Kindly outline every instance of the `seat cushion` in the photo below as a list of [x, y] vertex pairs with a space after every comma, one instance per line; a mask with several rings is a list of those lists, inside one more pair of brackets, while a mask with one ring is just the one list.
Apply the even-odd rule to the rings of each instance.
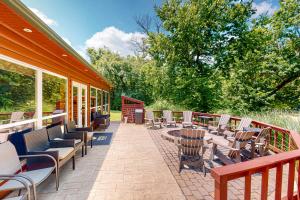
[[81, 140], [79, 139], [75, 139], [75, 144], [77, 144], [81, 142]]
[[58, 155], [59, 159], [60, 160], [61, 160], [65, 158], [71, 153], [75, 150], [74, 149], [73, 147], [66, 147], [62, 148], [50, 148], [45, 151], [58, 151], [59, 157]]
[[87, 132], [87, 140], [91, 140], [93, 138], [94, 132]]
[[[36, 186], [38, 185], [46, 179], [55, 169], [54, 167], [48, 167], [50, 168], [45, 168], [37, 170], [28, 171], [19, 173], [19, 175], [23, 175], [32, 179]], [[24, 188], [23, 184], [20, 183], [20, 182], [13, 180], [7, 181], [4, 185], [0, 186], [0, 190], [10, 190]], [[29, 185], [31, 185], [31, 183], [25, 179], [23, 180]]]

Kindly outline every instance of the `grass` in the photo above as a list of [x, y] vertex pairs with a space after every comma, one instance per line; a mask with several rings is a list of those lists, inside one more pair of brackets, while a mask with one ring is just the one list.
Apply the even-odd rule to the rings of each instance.
[[121, 111], [111, 110], [110, 113], [110, 120], [113, 121], [121, 121]]

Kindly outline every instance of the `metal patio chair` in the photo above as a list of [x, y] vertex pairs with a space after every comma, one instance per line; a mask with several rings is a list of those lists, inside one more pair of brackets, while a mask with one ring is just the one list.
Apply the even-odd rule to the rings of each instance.
[[[8, 181], [3, 183], [5, 184], [1, 184], [0, 189], [1, 191], [8, 190], [20, 190], [25, 189], [29, 192], [28, 187], [32, 188], [34, 200], [37, 200], [36, 187], [45, 180], [55, 171], [56, 181], [56, 189], [57, 191], [59, 186], [58, 173], [58, 164], [56, 158], [48, 154], [41, 154], [37, 153], [33, 155], [26, 155], [18, 156], [18, 155], [14, 146], [11, 142], [8, 141], [0, 144], [0, 160], [1, 158], [0, 167], [0, 177], [5, 178], [11, 178], [11, 180], [6, 180]], [[19, 158], [26, 158], [27, 160], [32, 159], [37, 159], [42, 160], [44, 157], [51, 161], [51, 166], [37, 169], [30, 171], [23, 171], [21, 163]], [[27, 194], [30, 196], [30, 193]], [[26, 183], [28, 186], [27, 188]]]

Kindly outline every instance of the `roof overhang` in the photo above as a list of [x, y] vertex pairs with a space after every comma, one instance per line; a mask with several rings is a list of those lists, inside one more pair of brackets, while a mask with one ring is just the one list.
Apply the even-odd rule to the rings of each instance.
[[[32, 43], [31, 50], [33, 50], [40, 54], [43, 52], [44, 56], [52, 54], [51, 57], [55, 56], [58, 57], [57, 61], [62, 60], [61, 65], [63, 65], [67, 68], [73, 68], [83, 72], [89, 73], [89, 77], [92, 78], [94, 77], [104, 85], [110, 89], [114, 86], [107, 80], [92, 66], [81, 56], [68, 44], [54, 31], [47, 25], [19, 0], [3, 0], [0, 4], [0, 19], [3, 26], [1, 29], [9, 29], [6, 34], [0, 32], [0, 36], [2, 36], [6, 39], [11, 40], [18, 37], [22, 37], [28, 40], [26, 44], [24, 44], [28, 46], [28, 41]], [[30, 29], [33, 29], [33, 33], [29, 34], [24, 32], [22, 27], [26, 27], [31, 25]], [[68, 57], [68, 61], [60, 56], [65, 53]], [[37, 48], [42, 48], [48, 51], [37, 52]], [[19, 42], [19, 45], [24, 45], [22, 42]], [[44, 63], [47, 65], [52, 65], [49, 63]], [[12, 36], [12, 34], [16, 34], [16, 36]], [[43, 42], [39, 41], [43, 39]], [[95, 86], [100, 86], [92, 84]]]

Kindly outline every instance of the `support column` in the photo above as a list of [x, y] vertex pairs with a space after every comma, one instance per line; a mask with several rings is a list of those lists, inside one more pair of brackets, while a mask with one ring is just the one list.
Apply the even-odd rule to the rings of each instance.
[[36, 71], [35, 84], [35, 91], [36, 109], [36, 115], [37, 119], [36, 128], [38, 129], [42, 128], [42, 119], [43, 115], [42, 104], [43, 97], [42, 99], [42, 71], [38, 70]]

